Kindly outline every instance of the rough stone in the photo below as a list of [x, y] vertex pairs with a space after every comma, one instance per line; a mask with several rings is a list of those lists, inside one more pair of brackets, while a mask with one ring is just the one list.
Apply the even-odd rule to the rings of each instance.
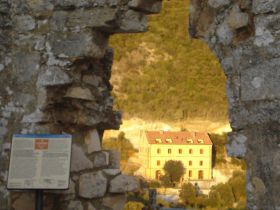
[[123, 210], [127, 200], [125, 195], [118, 195], [116, 196], [110, 196], [103, 198], [103, 205], [112, 209], [113, 210]]
[[54, 86], [61, 85], [70, 84], [72, 81], [68, 74], [66, 73], [58, 67], [54, 66], [50, 66], [52, 67], [47, 68], [47, 70], [40, 74], [38, 78], [37, 85], [41, 87]]
[[247, 26], [249, 23], [249, 15], [247, 13], [241, 12], [241, 11], [238, 5], [235, 5], [232, 10], [229, 16], [228, 22], [229, 26], [233, 29], [238, 29]]
[[93, 168], [93, 163], [88, 159], [84, 153], [84, 152], [81, 147], [78, 146], [74, 144], [73, 146], [72, 144], [72, 148], [71, 165], [71, 172], [78, 172], [84, 170]]
[[114, 150], [110, 150], [109, 153], [109, 165], [110, 169], [120, 169], [120, 155], [118, 151]]
[[[280, 66], [279, 59], [274, 59], [272, 60], [267, 62], [256, 66], [245, 71], [241, 72], [241, 99], [244, 101], [256, 100], [269, 99], [279, 99], [280, 97], [280, 87], [278, 83], [280, 79], [280, 72], [277, 70]], [[269, 68], [269, 70], [265, 71], [264, 70], [265, 68]]]
[[110, 176], [115, 176], [121, 173], [120, 169], [103, 169], [102, 171], [106, 174]]
[[109, 153], [104, 151], [100, 152], [99, 152], [94, 155], [93, 164], [93, 166], [97, 168], [100, 167], [104, 167], [109, 165]]
[[106, 192], [107, 186], [107, 179], [103, 176], [101, 171], [100, 171], [96, 173], [89, 173], [81, 175], [79, 181], [79, 194], [81, 197], [90, 199], [95, 198], [99, 198], [104, 196]]
[[74, 200], [70, 201], [70, 202], [67, 207], [68, 210], [84, 210], [83, 206], [82, 205], [81, 201], [77, 201]]
[[222, 44], [226, 45], [230, 44], [233, 38], [233, 34], [228, 24], [226, 23], [228, 22], [225, 22], [219, 26], [217, 30], [217, 35], [219, 40]]
[[131, 0], [128, 5], [130, 6], [130, 8], [141, 11], [147, 13], [152, 13], [150, 14], [158, 13], [160, 12], [162, 3], [162, 0], [152, 0], [148, 1], [144, 0]]
[[253, 12], [256, 14], [261, 14], [265, 13], [274, 12], [274, 13], [278, 11], [279, 11], [280, 7], [280, 2], [277, 0], [254, 0], [253, 2], [252, 0], [253, 7]]
[[93, 48], [94, 50], [93, 39], [92, 35], [88, 32], [89, 33], [65, 33], [67, 34], [56, 33], [52, 34], [49, 39], [49, 43], [51, 50], [52, 53], [56, 56], [63, 54], [66, 56], [73, 57], [82, 57], [93, 54], [91, 52]]
[[96, 209], [91, 203], [87, 203], [87, 206], [85, 210], [96, 210]]
[[118, 193], [131, 192], [139, 190], [139, 183], [136, 179], [135, 177], [126, 175], [119, 175], [110, 181], [110, 183], [109, 192], [114, 193]]
[[5, 66], [2, 64], [0, 64], [0, 73], [3, 69], [4, 71]]
[[31, 195], [33, 194], [29, 194], [25, 193], [23, 194], [21, 194], [19, 198], [15, 200], [15, 202], [13, 204], [13, 208], [16, 210], [27, 210], [27, 209], [31, 210], [35, 210], [34, 205], [34, 196]]
[[147, 17], [141, 13], [133, 10], [128, 10], [124, 15], [121, 21], [119, 30], [118, 32], [126, 33], [130, 33], [143, 32], [147, 31]]
[[212, 7], [215, 8], [219, 8], [227, 5], [231, 3], [231, 0], [208, 0], [208, 4]]
[[18, 82], [22, 83], [23, 82], [29, 82], [31, 78], [37, 74], [40, 68], [40, 54], [36, 52], [17, 52], [14, 54], [13, 61], [13, 66], [15, 73], [15, 74], [17, 77]]
[[35, 21], [31, 16], [27, 15], [19, 15], [21, 16], [16, 16], [15, 19], [15, 28], [20, 31], [29, 31], [35, 29], [36, 25]]
[[77, 99], [87, 100], [91, 101], [94, 100], [94, 97], [91, 92], [90, 89], [86, 88], [78, 87], [70, 87], [67, 91], [64, 97], [72, 98]]
[[86, 136], [85, 139], [85, 143], [87, 146], [87, 151], [90, 155], [93, 152], [101, 151], [101, 143], [99, 135], [97, 130], [95, 129], [90, 131], [89, 131]]

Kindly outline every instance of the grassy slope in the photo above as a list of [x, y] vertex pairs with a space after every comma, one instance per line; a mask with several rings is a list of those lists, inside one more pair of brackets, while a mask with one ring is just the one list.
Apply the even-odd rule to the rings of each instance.
[[115, 50], [115, 62], [113, 71], [112, 82], [115, 86], [114, 94], [116, 97], [117, 108], [123, 110], [128, 117], [138, 117], [151, 120], [172, 120], [192, 118], [196, 117], [217, 120], [225, 120], [227, 117], [227, 106], [225, 94], [225, 78], [218, 62], [205, 43], [198, 40], [190, 39], [187, 32], [188, 4], [188, 0], [164, 0], [163, 10], [160, 15], [153, 16], [149, 18], [150, 31], [144, 34], [122, 35], [114, 35], [110, 42]]

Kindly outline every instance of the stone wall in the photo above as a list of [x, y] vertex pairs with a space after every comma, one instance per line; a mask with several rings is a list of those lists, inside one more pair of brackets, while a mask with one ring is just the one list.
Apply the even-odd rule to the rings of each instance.
[[18, 192], [9, 192], [5, 189], [6, 184], [10, 147], [12, 135], [16, 133], [69, 133], [73, 135], [73, 156], [71, 166], [71, 178], [70, 189], [62, 193], [48, 193], [45, 199], [46, 201], [45, 209], [56, 210], [67, 209], [72, 210], [115, 209], [122, 209], [125, 202], [124, 192], [138, 189], [138, 183], [131, 177], [120, 174], [118, 154], [111, 151], [102, 151], [100, 146], [104, 129], [118, 129], [121, 121], [120, 113], [113, 110], [113, 100], [110, 94], [112, 88], [109, 82], [113, 57], [113, 51], [108, 45], [109, 36], [115, 33], [132, 33], [145, 32], [147, 28], [147, 15], [159, 12], [161, 4], [160, 0], [145, 1], [137, 0], [0, 0], [0, 81], [2, 85], [0, 91], [0, 191], [0, 210], [33, 210], [34, 196], [31, 192], [22, 193]]
[[229, 143], [227, 147], [229, 155], [245, 159], [247, 163], [247, 184], [248, 208], [254, 210], [280, 210], [280, 204], [279, 196], [278, 192], [280, 187], [280, 124], [280, 69], [279, 71], [280, 62], [279, 56], [280, 50], [280, 36], [279, 32], [280, 24], [280, 1], [275, 0], [192, 0], [190, 10], [190, 33], [193, 37], [204, 39], [215, 53], [220, 61], [227, 77], [227, 91], [229, 106], [230, 121], [233, 131], [229, 136]]

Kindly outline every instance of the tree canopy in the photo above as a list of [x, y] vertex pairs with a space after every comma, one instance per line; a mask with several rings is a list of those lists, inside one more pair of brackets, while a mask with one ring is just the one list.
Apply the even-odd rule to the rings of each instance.
[[163, 181], [165, 178], [165, 183], [169, 183], [167, 182], [174, 184], [175, 182], [179, 182], [181, 178], [182, 178], [185, 173], [185, 169], [182, 162], [180, 161], [172, 160], [170, 160], [166, 162], [163, 169], [165, 174], [162, 179]]

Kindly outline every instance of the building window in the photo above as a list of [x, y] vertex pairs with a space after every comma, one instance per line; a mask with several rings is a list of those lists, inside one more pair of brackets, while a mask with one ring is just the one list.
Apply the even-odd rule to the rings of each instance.
[[157, 150], [157, 154], [160, 154], [161, 153], [161, 149], [158, 148]]
[[179, 149], [179, 154], [182, 154], [182, 149]]
[[159, 170], [157, 170], [155, 176], [156, 174], [156, 179], [159, 180], [161, 176], [161, 171]]
[[171, 154], [171, 149], [168, 149], [168, 154]]
[[203, 154], [204, 153], [203, 149], [200, 149], [200, 154]]
[[193, 171], [189, 170], [189, 175], [190, 179], [192, 176], [192, 172]]
[[192, 154], [193, 152], [193, 150], [191, 149], [189, 149], [189, 154]]
[[157, 166], [160, 166], [160, 160], [157, 160]]
[[200, 166], [203, 166], [203, 161], [200, 161]]
[[192, 161], [189, 161], [189, 166], [192, 166]]
[[203, 179], [203, 171], [201, 169], [198, 173], [198, 179]]

